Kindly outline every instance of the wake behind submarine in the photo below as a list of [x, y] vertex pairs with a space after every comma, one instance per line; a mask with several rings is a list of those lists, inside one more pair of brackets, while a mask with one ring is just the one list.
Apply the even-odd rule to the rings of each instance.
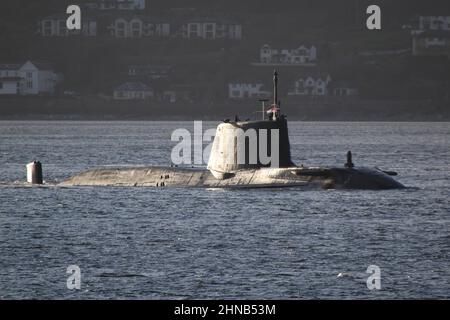
[[[347, 152], [347, 161], [343, 167], [311, 167], [297, 166], [291, 161], [290, 144], [286, 117], [280, 113], [278, 97], [278, 74], [275, 70], [273, 79], [274, 89], [272, 106], [266, 113], [263, 120], [255, 121], [231, 121], [227, 120], [218, 125], [212, 146], [207, 168], [193, 168], [150, 166], [96, 168], [77, 174], [59, 184], [61, 186], [99, 186], [154, 187], [191, 187], [214, 188], [247, 188], [270, 187], [298, 187], [304, 189], [369, 189], [376, 190], [405, 188], [402, 184], [391, 178], [397, 173], [374, 168], [360, 167], [353, 165], [351, 152]], [[261, 159], [259, 154], [251, 161], [250, 149], [246, 140], [239, 140], [235, 138], [238, 132], [246, 132], [250, 129], [256, 131], [256, 145], [261, 149], [261, 142], [266, 144], [266, 150], [271, 150], [272, 144], [270, 139], [262, 140], [262, 131], [266, 132], [277, 131], [279, 141], [278, 150], [279, 157], [277, 166], [269, 166]], [[245, 161], [238, 161], [237, 153], [245, 150]]]

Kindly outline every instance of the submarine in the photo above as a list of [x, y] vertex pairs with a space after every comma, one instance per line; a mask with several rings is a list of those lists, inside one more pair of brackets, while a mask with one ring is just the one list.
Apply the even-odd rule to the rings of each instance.
[[[353, 163], [351, 151], [347, 151], [347, 161], [342, 167], [306, 166], [297, 166], [292, 162], [291, 157], [288, 127], [286, 116], [281, 114], [278, 98], [278, 74], [275, 69], [273, 76], [273, 103], [268, 110], [264, 110], [263, 120], [241, 121], [236, 117], [235, 121], [225, 120], [218, 125], [212, 145], [207, 167], [200, 168], [151, 166], [117, 167], [97, 168], [78, 173], [58, 185], [67, 187], [74, 186], [154, 187], [162, 188], [173, 187], [220, 188], [265, 188], [296, 187], [307, 190], [328, 189], [356, 189], [377, 190], [406, 188], [392, 177], [398, 174], [392, 171], [384, 171], [378, 168], [362, 167], [357, 166]], [[262, 148], [278, 155], [276, 163], [267, 163], [266, 159], [260, 155]], [[256, 141], [250, 143], [248, 139], [237, 139], [238, 132], [255, 132]], [[276, 133], [268, 138], [268, 133]]]

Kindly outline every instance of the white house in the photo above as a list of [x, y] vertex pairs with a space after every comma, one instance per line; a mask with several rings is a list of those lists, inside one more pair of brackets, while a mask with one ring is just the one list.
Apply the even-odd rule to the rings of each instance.
[[229, 93], [228, 94], [229, 98], [234, 99], [257, 98], [265, 98], [270, 96], [271, 92], [263, 90], [265, 85], [262, 83], [249, 83], [237, 82], [235, 83], [229, 83], [228, 88]]
[[153, 98], [154, 94], [153, 90], [145, 84], [140, 82], [127, 82], [115, 88], [113, 95], [115, 100], [143, 100]]
[[86, 4], [86, 6], [93, 9], [106, 10], [141, 10], [145, 9], [146, 0], [95, 0], [97, 1]]
[[86, 15], [82, 13], [81, 30], [67, 30], [66, 24], [68, 16], [63, 14], [57, 14], [45, 17], [38, 22], [38, 34], [47, 37], [65, 37], [73, 35], [92, 36], [92, 37], [97, 35], [97, 21], [93, 18]]
[[450, 31], [450, 16], [420, 16], [419, 18], [418, 29], [421, 30], [441, 30]]
[[24, 80], [23, 85], [21, 89], [21, 94], [25, 95], [34, 94], [53, 94], [55, 91], [56, 84], [61, 80], [61, 76], [57, 75], [53, 70], [53, 68], [50, 64], [46, 63], [34, 62], [28, 61], [19, 69], [19, 73]]
[[14, 95], [19, 94], [21, 85], [22, 79], [19, 75], [19, 70], [21, 66], [20, 64], [0, 64], [0, 95]]
[[260, 52], [260, 64], [286, 65], [301, 65], [312, 64], [316, 63], [317, 59], [317, 48], [314, 46], [309, 47], [302, 45], [297, 48], [293, 49], [281, 49], [271, 48], [271, 45], [266, 44], [261, 47]]
[[[0, 77], [3, 90], [0, 90], [0, 94], [14, 94], [27, 95], [50, 94], [54, 94], [57, 83], [62, 80], [62, 76], [55, 73], [51, 64], [47, 63], [27, 61], [23, 64], [0, 64]], [[16, 88], [14, 90], [14, 83]]]
[[412, 41], [412, 54], [415, 56], [426, 55], [432, 56], [447, 55], [450, 59], [450, 16], [420, 16], [411, 31]]
[[0, 95], [15, 95], [19, 94], [20, 90], [20, 86], [22, 78], [18, 77], [0, 77]]
[[7, 77], [18, 77], [19, 75], [19, 70], [22, 65], [21, 64], [13, 63], [2, 63], [4, 64], [0, 64], [0, 77], [6, 78]]
[[218, 19], [206, 18], [199, 18], [195, 19], [191, 19], [183, 23], [179, 32], [183, 38], [188, 39], [201, 39], [212, 40], [219, 39], [240, 40], [242, 37], [242, 25], [236, 22], [217, 18]]
[[329, 87], [331, 80], [330, 75], [322, 77], [316, 77], [310, 76], [302, 77], [295, 81], [294, 85], [292, 90], [288, 92], [288, 96], [323, 96], [328, 95]]
[[130, 38], [153, 37], [166, 37], [170, 36], [170, 23], [166, 21], [150, 17], [143, 17], [133, 16], [131, 17], [122, 17], [116, 18], [113, 22], [108, 28], [112, 36], [119, 38]]

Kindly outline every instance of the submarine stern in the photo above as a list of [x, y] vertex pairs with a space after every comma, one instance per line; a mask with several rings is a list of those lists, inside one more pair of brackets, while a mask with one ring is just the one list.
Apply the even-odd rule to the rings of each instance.
[[349, 189], [383, 190], [390, 189], [402, 189], [406, 187], [396, 180], [392, 178], [392, 176], [385, 172], [377, 168], [360, 167], [356, 168], [352, 167], [352, 168], [330, 168], [330, 174], [335, 184], [336, 188]]

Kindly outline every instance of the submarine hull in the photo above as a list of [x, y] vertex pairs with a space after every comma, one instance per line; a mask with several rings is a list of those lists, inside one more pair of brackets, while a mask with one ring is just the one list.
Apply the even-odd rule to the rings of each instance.
[[[325, 167], [311, 167], [295, 166], [291, 159], [290, 144], [286, 117], [280, 113], [278, 97], [278, 74], [275, 69], [273, 80], [274, 86], [274, 101], [270, 109], [265, 112], [269, 114], [268, 120], [265, 116], [259, 121], [239, 121], [236, 115], [234, 123], [228, 119], [218, 125], [212, 146], [207, 168], [197, 168], [159, 167], [155, 166], [95, 169], [80, 173], [60, 184], [62, 186], [97, 186], [176, 187], [229, 188], [293, 187], [300, 187], [306, 189], [388, 189], [403, 188], [404, 186], [392, 178], [389, 173], [375, 168], [355, 167], [352, 161], [352, 155], [350, 150], [347, 154], [347, 162], [343, 168]], [[270, 153], [270, 162], [267, 161]]]
[[124, 167], [92, 169], [75, 175], [69, 179], [59, 184], [61, 186], [112, 186], [117, 187], [121, 186], [128, 187], [186, 187], [209, 188], [252, 188], [275, 187], [300, 187], [304, 189], [393, 189], [404, 188], [403, 185], [384, 172], [376, 168], [349, 168], [305, 167], [271, 168], [263, 168], [242, 170], [227, 174], [221, 179], [217, 179], [209, 170], [200, 168], [184, 168], [149, 166], [147, 167]]

